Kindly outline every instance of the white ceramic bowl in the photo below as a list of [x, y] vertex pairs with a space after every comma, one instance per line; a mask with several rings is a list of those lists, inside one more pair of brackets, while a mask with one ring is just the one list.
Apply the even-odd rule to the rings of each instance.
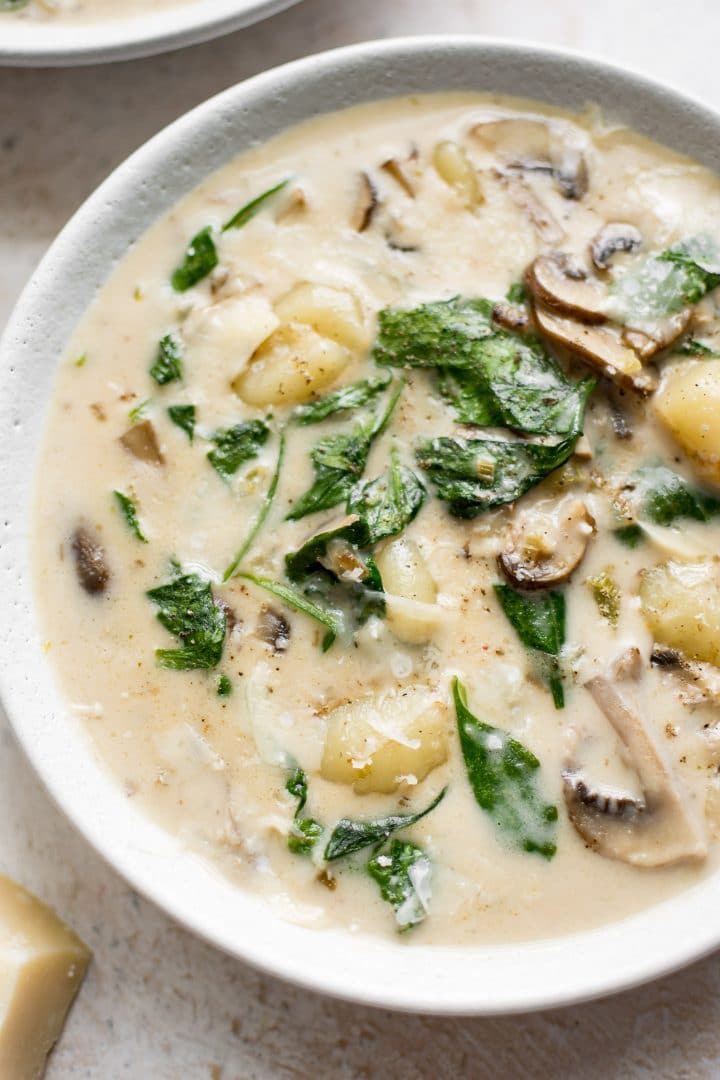
[[85, 204], [54, 243], [23, 294], [0, 347], [0, 428], [4, 438], [0, 479], [0, 686], [16, 735], [56, 801], [92, 845], [138, 890], [188, 927], [225, 950], [268, 971], [313, 989], [385, 1007], [441, 1013], [490, 1014], [558, 1005], [614, 991], [683, 965], [720, 944], [720, 877], [712, 877], [675, 898], [624, 921], [589, 932], [526, 944], [456, 949], [388, 939], [371, 939], [339, 931], [313, 931], [282, 923], [262, 901], [239, 890], [141, 814], [103, 770], [60, 699], [44, 651], [33, 605], [28, 547], [30, 498], [38, 447], [57, 361], [71, 330], [130, 243], [192, 187], [236, 153], [309, 116], [376, 97], [427, 91], [472, 89], [524, 95], [571, 107], [598, 101], [608, 113], [720, 170], [720, 117], [707, 108], [646, 79], [593, 60], [536, 47], [463, 38], [418, 38], [360, 45], [299, 61], [255, 78], [212, 99], [166, 129], [122, 165]]
[[151, 55], [204, 41], [249, 25], [295, 4], [300, 0], [188, 0], [154, 10], [152, 0], [148, 0], [146, 11], [118, 17], [63, 22], [61, 17], [50, 20], [19, 20], [0, 14], [0, 65], [21, 66], [68, 66], [113, 61]]

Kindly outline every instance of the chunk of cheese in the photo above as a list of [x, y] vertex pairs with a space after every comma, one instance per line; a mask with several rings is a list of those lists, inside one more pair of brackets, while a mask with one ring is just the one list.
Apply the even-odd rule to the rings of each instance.
[[91, 956], [90, 950], [51, 910], [30, 893], [9, 878], [0, 875], [0, 1077], [4, 1080], [35, 1080], [43, 1075], [47, 1056], [61, 1033], [67, 1013], [83, 979]]

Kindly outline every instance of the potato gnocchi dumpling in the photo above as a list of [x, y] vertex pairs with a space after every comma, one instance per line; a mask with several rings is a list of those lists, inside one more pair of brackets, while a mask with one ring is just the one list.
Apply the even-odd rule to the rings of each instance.
[[256, 351], [247, 367], [233, 380], [232, 387], [239, 397], [248, 404], [262, 408], [269, 405], [291, 405], [307, 401], [337, 380], [352, 358], [349, 350], [332, 339], [322, 336], [308, 326], [298, 323], [282, 325], [267, 338]]
[[338, 707], [329, 714], [320, 772], [326, 779], [345, 784], [353, 784], [356, 792], [394, 792], [400, 785], [413, 786], [446, 760], [448, 739], [448, 707], [422, 687], [410, 687], [403, 691], [379, 696], [369, 696]]
[[720, 369], [716, 360], [706, 360], [673, 367], [666, 376], [655, 398], [655, 407], [657, 414], [683, 449], [694, 459], [699, 467], [711, 479], [720, 484]]
[[715, 557], [688, 563], [672, 561], [643, 572], [640, 591], [643, 613], [647, 623], [658, 642], [677, 649], [690, 658], [720, 665], [720, 561]]

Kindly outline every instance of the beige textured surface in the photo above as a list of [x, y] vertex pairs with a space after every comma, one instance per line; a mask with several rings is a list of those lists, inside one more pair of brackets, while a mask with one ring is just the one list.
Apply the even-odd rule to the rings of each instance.
[[[0, 716], [0, 866], [57, 907], [95, 951], [96, 960], [50, 1067], [49, 1079], [251, 1080], [457, 1077], [487, 1078], [700, 1078], [720, 1076], [720, 964], [714, 956], [675, 977], [601, 1003], [527, 1017], [482, 1021], [426, 1020], [352, 1007], [304, 993], [263, 977], [191, 938], [130, 891], [71, 830], [40, 788]], [[601, 6], [586, 0], [501, 0], [307, 0], [300, 7], [245, 32], [178, 54], [110, 67], [62, 71], [0, 70], [0, 325], [36, 262], [63, 222], [110, 169], [157, 129], [204, 98], [261, 69], [313, 51], [366, 38], [408, 33], [471, 31], [565, 44], [630, 64], [720, 104], [714, 48], [720, 34], [720, 9], [714, 0], [605, 0]]]

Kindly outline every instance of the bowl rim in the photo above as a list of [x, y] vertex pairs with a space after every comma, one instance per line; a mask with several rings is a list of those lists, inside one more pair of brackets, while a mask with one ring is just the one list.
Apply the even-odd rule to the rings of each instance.
[[183, 4], [172, 5], [159, 11], [144, 12], [120, 18], [110, 16], [92, 20], [65, 23], [28, 21], [7, 23], [0, 38], [0, 65], [50, 67], [80, 66], [142, 58], [204, 42], [256, 23], [297, 4], [302, 0], [214, 0], [209, 4], [203, 0], [190, 0]]
[[[31, 569], [27, 542], [31, 485], [57, 356], [72, 326], [129, 246], [124, 216], [138, 222], [136, 235], [230, 156], [221, 136], [226, 128], [247, 139], [234, 153], [252, 144], [253, 122], [263, 130], [261, 141], [305, 117], [329, 111], [325, 105], [393, 97], [407, 93], [459, 88], [507, 92], [502, 81], [524, 78], [523, 96], [543, 98], [533, 87], [555, 87], [559, 107], [601, 99], [635, 127], [658, 139], [671, 122], [677, 135], [666, 141], [720, 171], [720, 115], [702, 103], [635, 72], [568, 50], [494, 38], [433, 35], [361, 43], [300, 59], [256, 76], [206, 101], [167, 127], [122, 163], [82, 206], [57, 237], [23, 291], [0, 342], [0, 429], [8, 434], [4, 468], [0, 473], [0, 585], [5, 599], [0, 613], [0, 692], [15, 735], [53, 799], [89, 843], [131, 886], [196, 935], [259, 969], [300, 986], [365, 1005], [438, 1015], [499, 1015], [572, 1004], [635, 986], [700, 958], [720, 945], [719, 872], [675, 897], [620, 922], [562, 937], [513, 944], [461, 947], [398, 944], [338, 930], [314, 930], [285, 923], [258, 898], [237, 888], [134, 807], [94, 756], [69, 719], [45, 657], [29, 586]], [[188, 167], [188, 148], [207, 147], [201, 166]], [[171, 178], [163, 192], [147, 180], [161, 169]], [[473, 72], [472, 81], [464, 81], [464, 67]], [[368, 84], [380, 92], [365, 94]]]

